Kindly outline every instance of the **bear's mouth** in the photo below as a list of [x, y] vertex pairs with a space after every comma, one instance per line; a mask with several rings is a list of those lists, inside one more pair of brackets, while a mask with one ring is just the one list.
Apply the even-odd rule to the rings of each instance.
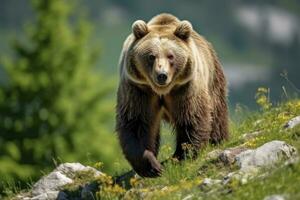
[[169, 83], [162, 84], [155, 82], [154, 81], [155, 86], [159, 88], [165, 88], [169, 86], [171, 84]]
[[172, 88], [172, 81], [170, 81], [163, 85], [160, 84], [151, 79], [150, 84], [150, 86], [154, 92], [160, 95], [169, 93]]

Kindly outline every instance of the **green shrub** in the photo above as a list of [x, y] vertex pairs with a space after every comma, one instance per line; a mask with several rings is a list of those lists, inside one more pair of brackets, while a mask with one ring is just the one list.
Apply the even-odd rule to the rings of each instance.
[[22, 42], [15, 42], [13, 48], [15, 55], [10, 58], [2, 58], [8, 80], [7, 84], [1, 86], [0, 91], [0, 173], [1, 181], [16, 180], [24, 182], [30, 178], [34, 179], [41, 176], [41, 170], [46, 170], [54, 167], [54, 160], [63, 161], [92, 162], [101, 160], [107, 163], [107, 169], [111, 166], [108, 160], [115, 153], [116, 139], [112, 134], [113, 128], [114, 104], [112, 90], [115, 84], [114, 79], [110, 80], [106, 79], [93, 69], [94, 64], [98, 51], [89, 44], [89, 36], [92, 28], [86, 21], [73, 17], [72, 13], [74, 6], [71, 1], [61, 0], [37, 0], [31, 1], [36, 15], [35, 22], [26, 29], [25, 36], [26, 40]]

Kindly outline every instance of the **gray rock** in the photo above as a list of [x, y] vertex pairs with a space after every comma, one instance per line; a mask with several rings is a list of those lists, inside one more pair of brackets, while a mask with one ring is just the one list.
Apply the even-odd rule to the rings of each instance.
[[216, 149], [214, 150], [208, 153], [207, 152], [206, 159], [210, 160], [214, 160], [218, 159], [219, 160], [225, 164], [231, 164], [235, 162], [235, 156], [242, 152], [247, 150], [247, 148], [243, 145], [241, 145], [236, 147], [225, 149], [226, 150]]
[[84, 199], [98, 199], [95, 196], [96, 191], [99, 189], [99, 184], [95, 182], [87, 184], [82, 188], [81, 193], [81, 198]]
[[44, 193], [36, 196], [32, 198], [29, 199], [31, 200], [46, 200], [53, 199], [57, 199], [58, 193], [60, 192], [56, 191], [51, 191]]
[[83, 171], [93, 171], [95, 174], [95, 176], [103, 175], [103, 173], [102, 173], [94, 168], [93, 168], [89, 166], [85, 166], [79, 163], [65, 163], [60, 165], [53, 171], [57, 171], [61, 172], [67, 176], [68, 177], [72, 179], [76, 172]]
[[60, 191], [57, 196], [57, 199], [55, 200], [68, 200], [69, 199], [67, 194], [64, 192]]
[[218, 149], [216, 149], [212, 151], [208, 153], [207, 152], [206, 159], [210, 160], [214, 160], [218, 159], [219, 155], [221, 154], [222, 150]]
[[231, 172], [227, 174], [223, 179], [223, 184], [227, 184], [231, 179], [234, 175], [235, 177], [235, 174], [238, 172]]
[[289, 129], [291, 129], [299, 125], [300, 123], [300, 116], [295, 117], [293, 118], [284, 125], [284, 128]]
[[260, 172], [260, 167], [267, 167], [272, 165], [278, 162], [278, 161], [286, 159], [286, 160], [283, 164], [285, 165], [292, 164], [299, 161], [299, 158], [296, 150], [293, 146], [289, 145], [282, 141], [271, 141], [253, 150], [247, 150], [240, 153], [235, 156], [235, 160], [237, 164], [240, 168], [238, 171], [231, 172], [226, 175], [223, 180], [222, 183], [224, 186], [234, 180], [238, 181], [242, 184], [246, 184], [249, 180], [255, 177], [259, 177], [263, 178], [269, 175], [269, 171], [262, 174]]
[[[75, 178], [75, 174], [78, 172], [85, 171], [93, 171], [95, 176], [104, 175], [101, 172], [91, 167], [82, 165], [83, 164], [77, 163], [67, 163], [59, 165], [53, 172], [52, 172], [46, 176], [42, 177], [39, 181], [35, 183], [31, 191], [30, 199], [28, 196], [28, 199], [33, 200], [42, 200], [67, 199], [66, 195], [65, 193], [59, 191], [63, 188], [62, 187], [68, 184], [73, 183], [73, 179]], [[85, 190], [85, 195], [89, 193]]]
[[31, 200], [31, 198], [29, 197], [18, 195], [16, 197], [17, 200]]
[[226, 185], [227, 184], [234, 180], [235, 180], [239, 181], [242, 185], [247, 183], [248, 181], [249, 180], [255, 177], [258, 173], [258, 171], [254, 171], [254, 170], [250, 172], [237, 171], [231, 172], [225, 176], [222, 182], [222, 184]]
[[294, 165], [298, 163], [300, 159], [298, 155], [297, 156], [293, 156], [293, 157], [289, 159], [284, 162], [284, 166], [290, 165]]
[[223, 151], [217, 150], [211, 152], [207, 155], [212, 154], [208, 157], [215, 157], [218, 155], [219, 160], [226, 164], [231, 164], [236, 162], [240, 169], [236, 171], [228, 173], [222, 180], [218, 180], [214, 179], [206, 178], [204, 180], [200, 185], [200, 189], [209, 193], [215, 191], [218, 187], [222, 187], [227, 184], [233, 181], [239, 181], [240, 184], [246, 184], [250, 180], [256, 177], [264, 178], [264, 177], [268, 176], [270, 172], [261, 173], [260, 167], [267, 167], [271, 166], [277, 162], [287, 160], [282, 164], [287, 165], [295, 163], [299, 161], [299, 157], [297, 154], [296, 148], [282, 141], [276, 141], [276, 140], [267, 143], [253, 150], [249, 150], [243, 145], [232, 148], [229, 148]]
[[225, 150], [219, 154], [219, 160], [223, 162], [224, 164], [229, 165], [234, 163], [235, 161], [236, 156], [242, 152], [246, 151], [248, 149], [244, 146], [236, 146], [238, 147], [230, 148], [229, 148]]
[[50, 191], [58, 191], [61, 187], [65, 185], [73, 182], [73, 180], [69, 178], [65, 175], [58, 171], [53, 171], [55, 172], [51, 172], [49, 175], [45, 176], [35, 183], [32, 189], [32, 195], [37, 196], [44, 194]]
[[267, 167], [272, 165], [283, 159], [286, 159], [291, 158], [297, 155], [297, 153], [296, 148], [282, 141], [271, 141], [261, 146], [254, 150], [248, 150], [241, 153], [237, 155], [235, 159], [237, 163], [240, 168], [240, 171], [248, 172], [253, 170], [254, 168], [263, 167]]
[[285, 200], [285, 197], [282, 195], [281, 195], [275, 194], [277, 195], [273, 195], [265, 197], [263, 200]]
[[210, 186], [217, 184], [219, 184], [223, 181], [218, 179], [205, 178], [201, 184], [201, 185]]
[[217, 179], [205, 178], [201, 184], [200, 183], [199, 187], [203, 192], [210, 193], [216, 191], [217, 189], [222, 187], [222, 180]]

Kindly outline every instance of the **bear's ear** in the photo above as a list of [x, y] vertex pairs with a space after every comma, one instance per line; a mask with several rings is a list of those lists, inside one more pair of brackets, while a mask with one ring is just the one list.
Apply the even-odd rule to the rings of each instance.
[[193, 29], [191, 23], [188, 21], [184, 20], [179, 23], [181, 24], [179, 24], [174, 32], [175, 35], [179, 38], [183, 40], [187, 40], [190, 36]]
[[132, 25], [132, 31], [133, 33], [137, 40], [138, 39], [139, 39], [145, 36], [149, 31], [147, 25], [144, 21], [140, 20], [135, 21]]

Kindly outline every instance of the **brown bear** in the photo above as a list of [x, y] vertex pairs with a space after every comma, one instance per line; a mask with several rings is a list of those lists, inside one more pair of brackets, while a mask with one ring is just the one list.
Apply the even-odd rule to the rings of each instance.
[[161, 175], [162, 167], [157, 158], [160, 142], [160, 123], [162, 119], [170, 123], [176, 132], [176, 149], [173, 156], [180, 160], [185, 158], [186, 152], [183, 144], [187, 144], [192, 147], [194, 154], [202, 147], [209, 142], [216, 144], [223, 140], [228, 138], [228, 119], [227, 102], [226, 81], [220, 63], [212, 46], [209, 42], [193, 30], [191, 23], [185, 20], [181, 21], [173, 15], [167, 14], [160, 14], [151, 19], [147, 24], [141, 20], [135, 21], [132, 26], [133, 33], [129, 35], [124, 43], [119, 63], [120, 67], [120, 81], [117, 96], [117, 104], [116, 129], [124, 155], [138, 174], [144, 177], [155, 177]]

